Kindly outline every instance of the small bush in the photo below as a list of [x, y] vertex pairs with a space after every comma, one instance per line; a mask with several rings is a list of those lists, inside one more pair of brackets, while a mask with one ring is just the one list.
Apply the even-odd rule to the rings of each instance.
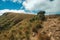
[[41, 11], [37, 13], [37, 15], [30, 19], [30, 22], [32, 22], [36, 20], [41, 20], [42, 21], [46, 20], [45, 17], [44, 13], [45, 15], [45, 11]]
[[22, 28], [24, 27], [20, 26], [20, 30], [24, 29]]
[[35, 21], [35, 18], [31, 18], [33, 19], [30, 19], [30, 23], [31, 22]]
[[26, 40], [30, 40], [30, 35], [28, 34], [30, 34], [28, 30], [25, 32], [26, 38]]
[[35, 27], [34, 29], [33, 27], [32, 32], [37, 33], [38, 33], [37, 29]]
[[43, 25], [38, 24], [36, 25], [36, 29], [44, 28], [41, 26]]
[[3, 27], [0, 27], [0, 31], [4, 30], [3, 29]]
[[41, 26], [43, 25], [37, 24], [36, 25], [32, 30], [32, 32], [37, 33], [38, 33], [38, 30], [44, 27]]
[[6, 16], [9, 14], [7, 13], [2, 14], [5, 16]]
[[44, 21], [45, 19], [45, 11], [41, 11], [37, 13], [37, 15], [41, 21]]
[[35, 16], [29, 20], [31, 21], [29, 22], [32, 22], [39, 19], [37, 16]]
[[7, 37], [7, 35], [4, 35], [4, 37]]
[[12, 33], [11, 36], [10, 35], [9, 40], [15, 40], [15, 39]]
[[14, 23], [15, 24], [16, 24], [20, 22], [21, 21], [23, 20], [21, 19], [22, 20], [17, 19], [17, 21], [15, 18]]

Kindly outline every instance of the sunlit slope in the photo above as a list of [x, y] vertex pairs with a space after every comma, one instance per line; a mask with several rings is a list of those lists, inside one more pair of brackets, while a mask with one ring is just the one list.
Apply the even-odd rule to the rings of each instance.
[[[0, 40], [60, 40], [60, 15], [45, 15], [45, 20], [41, 20], [41, 16], [40, 18], [39, 15], [25, 14], [21, 13], [21, 14], [16, 13], [8, 12], [8, 15], [7, 13], [3, 14], [0, 18]], [[44, 19], [44, 18], [43, 17], [43, 19]], [[57, 39], [57, 37], [58, 37], [58, 38]]]
[[[25, 14], [21, 13], [22, 14], [14, 13], [6, 13], [2, 15], [0, 19], [0, 27], [3, 28], [4, 26], [4, 29], [7, 29], [12, 26], [14, 25], [27, 18], [28, 19], [34, 16], [34, 15]], [[6, 28], [6, 27], [7, 27], [8, 28]]]

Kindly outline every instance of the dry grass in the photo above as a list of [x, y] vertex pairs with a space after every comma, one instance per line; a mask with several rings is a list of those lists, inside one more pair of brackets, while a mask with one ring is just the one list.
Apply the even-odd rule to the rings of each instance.
[[[12, 13], [8, 13], [10, 14], [5, 15], [7, 14], [1, 16], [0, 19], [0, 40], [53, 40], [54, 39], [55, 40], [59, 40], [60, 39], [59, 36], [60, 38], [59, 32], [60, 34], [60, 16], [55, 15], [51, 15], [47, 16], [46, 17], [47, 20], [45, 21], [37, 20], [33, 20], [33, 22], [32, 22], [29, 20], [35, 16], [36, 15], [28, 14], [24, 14]], [[34, 37], [33, 34], [34, 34], [33, 29], [37, 30], [37, 32]], [[2, 29], [1, 30], [1, 28], [2, 28]], [[52, 38], [53, 36], [53, 39]], [[58, 37], [58, 38], [57, 39], [57, 37]]]

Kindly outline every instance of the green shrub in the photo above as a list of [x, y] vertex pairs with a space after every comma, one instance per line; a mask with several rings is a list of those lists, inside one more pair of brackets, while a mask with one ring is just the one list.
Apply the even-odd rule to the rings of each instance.
[[31, 18], [30, 21], [31, 22], [35, 21], [35, 18]]
[[45, 19], [45, 14], [44, 16], [45, 12], [46, 11], [41, 11], [37, 13], [37, 15], [30, 19], [30, 22], [32, 22], [36, 20], [39, 20], [44, 21]]
[[38, 24], [36, 25], [36, 29], [44, 28], [41, 26], [43, 25]]
[[13, 35], [12, 33], [9, 39], [10, 40], [15, 40], [14, 36]]
[[7, 13], [2, 14], [5, 16], [6, 16], [9, 14]]
[[34, 29], [33, 27], [32, 32], [37, 33], [38, 33], [38, 31], [35, 27]]
[[21, 21], [23, 20], [21, 19], [15, 19], [14, 22], [14, 24], [16, 24], [20, 22]]
[[30, 34], [28, 30], [25, 32], [26, 38], [26, 40], [30, 40], [30, 35], [28, 34]]
[[36, 25], [32, 30], [32, 32], [37, 33], [38, 33], [38, 30], [44, 27], [41, 26], [43, 25], [37, 24]]
[[37, 18], [39, 17], [35, 16], [29, 20], [31, 21], [29, 22], [33, 22], [34, 21], [39, 19]]
[[19, 27], [21, 31], [23, 28], [22, 26]]
[[41, 21], [44, 21], [45, 19], [45, 11], [41, 11], [37, 13], [37, 15]]

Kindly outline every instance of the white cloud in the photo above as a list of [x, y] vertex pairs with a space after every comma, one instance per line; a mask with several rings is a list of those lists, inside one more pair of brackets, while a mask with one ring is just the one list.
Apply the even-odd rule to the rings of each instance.
[[11, 0], [14, 2], [22, 3], [22, 0]]
[[16, 2], [18, 0], [13, 0], [11, 1]]
[[[52, 14], [59, 12], [60, 12], [60, 0], [52, 0], [54, 1], [46, 0], [25, 0], [24, 2], [23, 0], [23, 6], [25, 7], [25, 11], [26, 10], [32, 11], [31, 12], [35, 10], [36, 11], [45, 10], [47, 14], [51, 14], [54, 13]], [[11, 0], [9, 1], [15, 2], [17, 2], [22, 3], [22, 0]], [[4, 1], [8, 1], [9, 0], [2, 0]], [[22, 6], [21, 9], [23, 8]]]
[[[38, 6], [39, 8], [42, 3], [43, 2], [46, 0], [27, 0], [23, 2], [23, 6], [28, 10], [35, 10]], [[43, 6], [43, 5], [42, 4], [42, 6]]]
[[[55, 0], [54, 2], [50, 3], [51, 4], [49, 9], [46, 9], [46, 11], [48, 13], [48, 12], [51, 12], [51, 15], [52, 13], [54, 14], [54, 13], [60, 12], [60, 0]], [[53, 12], [55, 12], [53, 13]]]
[[22, 3], [22, 0], [2, 0], [3, 2], [7, 1], [18, 2], [18, 3]]
[[60, 0], [52, 0], [54, 1], [46, 0], [26, 0], [23, 2], [23, 6], [24, 6], [26, 10], [31, 10], [29, 11], [36, 10], [45, 10], [48, 14], [50, 12], [51, 13], [55, 12], [53, 13], [60, 11]]
[[0, 15], [1, 15], [6, 12], [10, 12], [21, 13], [27, 13], [23, 10], [15, 10], [3, 9], [5, 10], [0, 10]]
[[8, 12], [19, 13], [30, 14], [35, 14], [31, 12], [27, 12], [24, 10], [15, 10], [3, 9], [5, 10], [0, 10], [0, 15], [5, 14], [3, 13]]

